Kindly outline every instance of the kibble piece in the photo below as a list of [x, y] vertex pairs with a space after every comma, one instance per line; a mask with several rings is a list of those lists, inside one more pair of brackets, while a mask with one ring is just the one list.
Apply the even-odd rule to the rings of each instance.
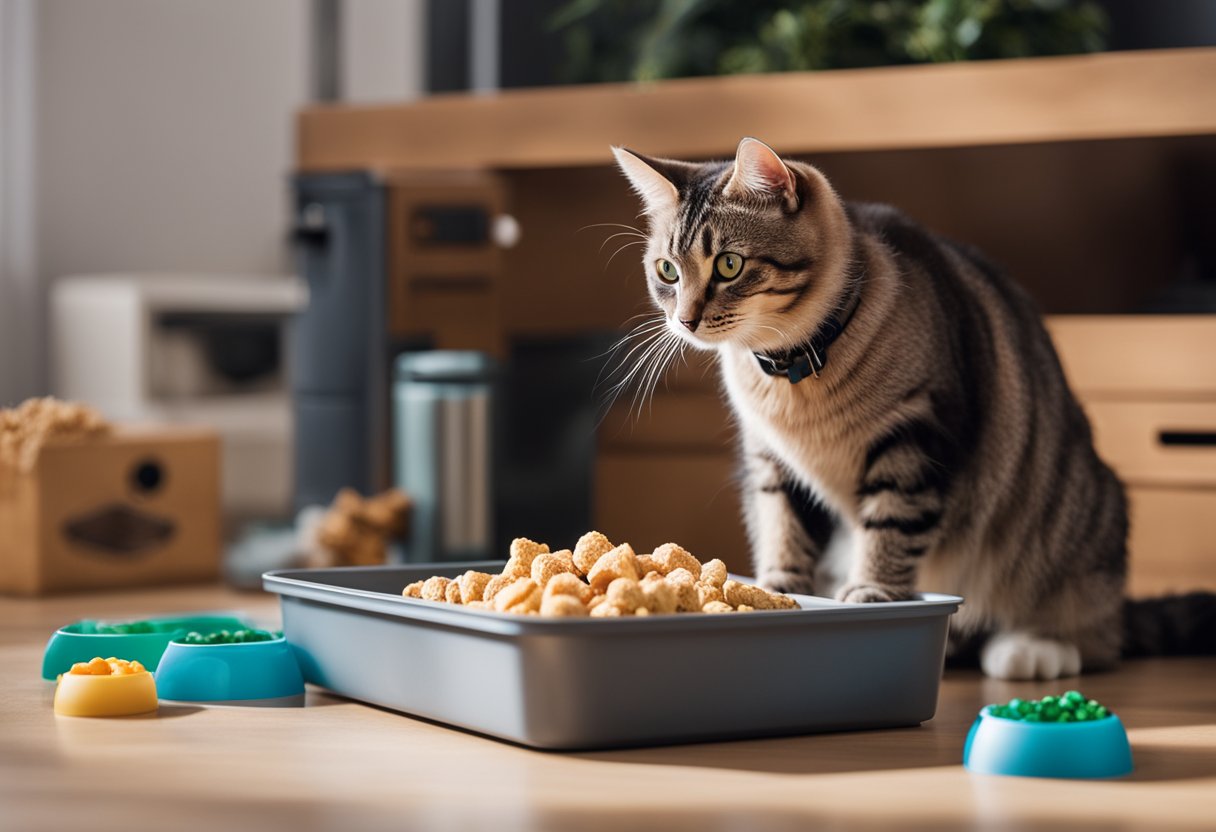
[[421, 598], [425, 600], [436, 601], [442, 602], [446, 600], [447, 585], [451, 582], [449, 578], [438, 576], [434, 576], [427, 579], [423, 584], [421, 588]]
[[792, 609], [797, 607], [797, 603], [787, 596], [775, 593], [770, 593], [762, 588], [727, 579], [723, 586], [723, 590], [726, 602], [734, 606], [747, 605], [757, 609]]
[[756, 608], [745, 604], [741, 604], [736, 607], [736, 612], [748, 612], [755, 611]]
[[768, 592], [768, 597], [770, 601], [775, 609], [799, 609], [800, 607], [797, 601], [791, 597], [780, 593]]
[[453, 579], [447, 586], [445, 592], [445, 600], [447, 603], [459, 605], [462, 603], [462, 594], [459, 582]]
[[571, 553], [567, 550], [562, 550], [556, 553], [542, 553], [537, 555], [532, 562], [530, 576], [540, 587], [544, 588], [552, 578], [560, 574], [574, 574], [576, 570]]
[[656, 614], [667, 614], [676, 612], [679, 605], [679, 592], [656, 572], [645, 577], [639, 585], [644, 595], [646, 607]]
[[538, 590], [530, 594], [523, 600], [507, 608], [504, 612], [515, 614], [538, 615], [542, 604], [542, 593]]
[[681, 568], [685, 569], [692, 575], [695, 581], [701, 577], [702, 565], [691, 553], [674, 543], [666, 543], [655, 549], [652, 556], [660, 571], [666, 576], [676, 569]]
[[560, 617], [585, 617], [589, 615], [589, 609], [573, 595], [557, 594], [555, 595], [546, 595], [541, 602], [540, 612], [541, 616]]
[[469, 570], [462, 574], [458, 579], [463, 603], [467, 604], [483, 600], [485, 588], [494, 576], [485, 573]]
[[138, 661], [130, 661], [112, 657], [105, 659], [96, 657], [88, 662], [80, 662], [73, 664], [68, 673], [75, 675], [107, 676], [112, 675], [118, 676], [129, 675], [146, 672], [145, 667]]
[[503, 573], [508, 573], [521, 577], [530, 577], [532, 563], [537, 555], [550, 552], [547, 544], [538, 543], [526, 538], [515, 538], [510, 545], [510, 557]]
[[640, 607], [634, 611], [634, 615], [640, 617], [652, 615], [649, 608], [642, 606], [644, 607]]
[[590, 586], [576, 575], [572, 573], [562, 573], [552, 577], [543, 589], [546, 597], [557, 595], [565, 595], [574, 597], [584, 604], [590, 600], [593, 594]]
[[653, 573], [661, 575], [660, 565], [656, 560], [653, 555], [644, 554], [637, 556], [639, 571], [643, 577], [649, 574]]
[[416, 581], [404, 587], [402, 594], [404, 597], [413, 598], [421, 598], [421, 591], [425, 581]]
[[483, 590], [482, 599], [487, 602], [492, 602], [500, 591], [511, 584], [519, 577], [505, 572], [499, 575], [494, 576], [488, 581]]
[[594, 611], [597, 607], [602, 606], [608, 601], [605, 595], [595, 595], [586, 603], [589, 610]]
[[492, 609], [492, 604], [482, 600], [476, 600], [465, 603], [465, 607], [473, 609]]
[[692, 573], [683, 568], [677, 568], [665, 576], [665, 582], [673, 588], [677, 594], [678, 603], [677, 610], [682, 611], [693, 611], [701, 609], [696, 588], [696, 582]]
[[[619, 617], [623, 616], [622, 610], [610, 603], [601, 603], [590, 608], [590, 617]], [[597, 596], [602, 599], [605, 596]]]
[[601, 557], [615, 548], [605, 535], [597, 531], [590, 531], [580, 537], [573, 551], [573, 559], [579, 576], [586, 576]]
[[702, 565], [702, 569], [700, 577], [701, 581], [712, 585], [721, 588], [726, 580], [728, 575], [727, 568], [723, 561], [715, 558]]
[[[494, 607], [498, 612], [513, 611], [524, 611], [532, 607], [534, 603], [536, 609], [540, 608], [541, 592], [536, 583], [529, 578], [517, 578], [509, 585], [497, 593], [493, 598]], [[516, 606], [524, 609], [515, 610]]]
[[728, 604], [720, 601], [713, 601], [702, 607], [702, 612], [709, 613], [728, 613], [736, 611]]
[[646, 599], [638, 581], [622, 577], [614, 580], [610, 583], [605, 594], [609, 602], [617, 607], [624, 613], [630, 613], [645, 605]]
[[607, 589], [608, 585], [618, 578], [629, 578], [636, 581], [641, 577], [638, 568], [636, 555], [628, 543], [616, 547], [599, 558], [589, 572], [587, 577], [594, 591], [598, 594], [604, 593]]
[[713, 601], [724, 601], [724, 596], [722, 590], [718, 587], [705, 582], [697, 582], [695, 586], [698, 596], [698, 600], [701, 608]]

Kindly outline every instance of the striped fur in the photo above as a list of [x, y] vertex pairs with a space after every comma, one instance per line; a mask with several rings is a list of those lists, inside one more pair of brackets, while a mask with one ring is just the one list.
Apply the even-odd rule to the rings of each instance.
[[[1123, 487], [1094, 451], [1089, 424], [1068, 386], [1042, 321], [1027, 295], [971, 249], [933, 235], [890, 206], [842, 203], [820, 172], [808, 165], [780, 160], [761, 144], [744, 140], [734, 164], [691, 165], [632, 156], [623, 166], [639, 192], [661, 193], [646, 203], [651, 227], [645, 260], [651, 296], [675, 332], [693, 346], [716, 351], [726, 394], [740, 425], [746, 520], [758, 579], [773, 589], [806, 592], [816, 589], [816, 569], [836, 529], [847, 526], [853, 545], [841, 599], [862, 603], [900, 599], [919, 589], [956, 593], [967, 599], [953, 623], [956, 641], [987, 641], [982, 664], [992, 676], [1045, 678], [1113, 665], [1121, 655], [1127, 516]], [[762, 373], [753, 353], [784, 350], [806, 340], [848, 297], [855, 281], [860, 281], [861, 303], [819, 377], [796, 384]], [[729, 283], [713, 277], [713, 260], [722, 251], [745, 257], [743, 272]], [[672, 287], [657, 280], [654, 263], [661, 257], [677, 265], [681, 280]], [[645, 179], [653, 174], [675, 185], [673, 198]], [[701, 321], [693, 332], [678, 321]]]

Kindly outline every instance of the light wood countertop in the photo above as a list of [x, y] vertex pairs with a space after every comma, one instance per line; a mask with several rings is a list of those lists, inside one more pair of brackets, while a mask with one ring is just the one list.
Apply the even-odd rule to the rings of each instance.
[[[38, 678], [43, 646], [54, 627], [85, 617], [122, 618], [200, 609], [241, 609], [265, 625], [278, 620], [273, 597], [206, 587], [0, 602], [0, 665], [5, 669], [0, 698], [0, 830], [262, 829], [303, 830], [342, 829], [691, 829], [924, 828], [1211, 829], [1216, 823], [1216, 658], [1130, 662], [1118, 672], [1056, 683], [1005, 683], [984, 679], [974, 671], [948, 671], [935, 718], [919, 728], [582, 754], [535, 752], [309, 690], [305, 708], [163, 706], [158, 715], [106, 720], [55, 717], [52, 708], [53, 685]], [[1114, 783], [974, 776], [959, 765], [965, 734], [978, 708], [991, 701], [1044, 695], [1076, 686], [1117, 710], [1129, 728], [1137, 769], [1131, 777]]]

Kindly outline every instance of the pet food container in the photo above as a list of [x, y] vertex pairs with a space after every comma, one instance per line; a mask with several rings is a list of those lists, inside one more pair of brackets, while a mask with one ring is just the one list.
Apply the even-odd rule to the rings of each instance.
[[295, 655], [282, 637], [268, 641], [205, 645], [170, 642], [155, 674], [160, 697], [167, 700], [228, 702], [278, 699], [303, 696], [304, 684]]
[[64, 673], [59, 679], [54, 698], [54, 710], [58, 715], [84, 717], [109, 717], [135, 715], [156, 711], [158, 707], [157, 689], [152, 674], [145, 670], [139, 673], [101, 676]]
[[401, 597], [403, 586], [437, 573], [452, 578], [469, 568], [497, 572], [501, 562], [454, 565], [400, 566], [275, 571], [264, 575], [265, 588], [280, 595], [285, 637], [296, 652], [306, 680], [344, 696], [506, 740], [544, 749], [590, 749], [916, 725], [934, 716], [950, 617], [963, 599], [929, 593], [907, 602], [853, 606], [819, 598], [798, 597], [801, 609], [717, 615], [700, 613], [608, 619], [556, 619], [481, 611]]
[[964, 752], [964, 766], [970, 771], [983, 774], [1075, 779], [1099, 779], [1120, 777], [1130, 773], [1133, 767], [1130, 745], [1122, 722], [1114, 713], [1102, 719], [1079, 722], [1029, 722], [994, 716], [985, 710], [980, 712], [967, 737]]

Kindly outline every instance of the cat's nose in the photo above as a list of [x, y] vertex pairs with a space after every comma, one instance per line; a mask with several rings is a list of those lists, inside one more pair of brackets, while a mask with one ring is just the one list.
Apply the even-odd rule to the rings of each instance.
[[700, 316], [689, 320], [681, 319], [680, 322], [691, 332], [695, 332], [701, 320]]

